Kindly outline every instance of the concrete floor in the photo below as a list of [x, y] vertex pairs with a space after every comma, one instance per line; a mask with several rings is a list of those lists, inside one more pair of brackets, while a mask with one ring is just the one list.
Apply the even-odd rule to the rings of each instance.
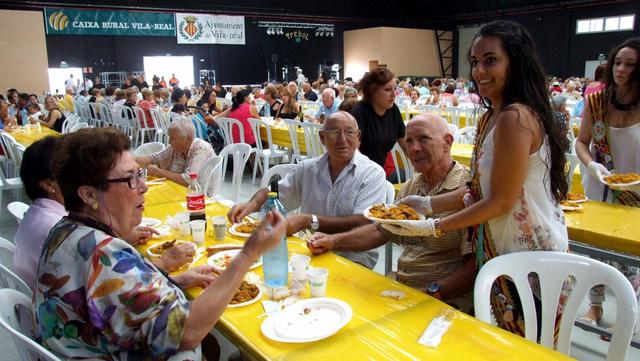
[[[596, 335], [574, 327], [571, 356], [579, 360], [589, 361], [606, 360], [606, 353], [609, 343], [603, 341]], [[5, 192], [2, 205], [0, 205], [0, 237], [11, 240], [17, 227], [15, 220], [6, 209], [6, 204], [16, 198], [11, 192]], [[0, 329], [0, 359], [8, 361], [19, 360], [14, 344], [4, 330]], [[241, 201], [248, 200], [259, 187], [251, 185], [251, 176], [246, 171], [239, 199]], [[607, 301], [605, 305], [605, 316], [602, 324], [611, 325], [615, 319], [615, 298], [611, 295], [607, 295]], [[213, 334], [219, 339], [222, 349], [222, 355], [221, 360], [227, 360], [228, 356], [235, 352], [236, 348], [218, 332], [214, 329]], [[374, 270], [379, 273], [383, 274], [385, 256], [383, 247], [379, 248], [380, 258], [378, 263]], [[631, 348], [626, 360], [631, 361], [640, 360], [640, 349]], [[394, 269], [398, 257], [402, 251], [401, 247], [394, 246], [393, 259]], [[228, 194], [224, 191], [231, 185], [228, 179], [223, 188], [223, 196]], [[586, 299], [581, 308], [580, 315], [588, 308]], [[22, 201], [29, 203], [26, 196], [22, 196]]]

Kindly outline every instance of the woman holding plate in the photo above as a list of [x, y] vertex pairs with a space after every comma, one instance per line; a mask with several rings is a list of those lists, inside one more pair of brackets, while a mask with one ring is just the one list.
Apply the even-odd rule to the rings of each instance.
[[[479, 122], [471, 168], [472, 182], [456, 191], [432, 197], [409, 196], [399, 201], [426, 215], [451, 211], [456, 212], [440, 219], [429, 218], [423, 221], [399, 221], [400, 225], [382, 225], [390, 231], [403, 236], [439, 236], [445, 233], [468, 227], [471, 233], [478, 268], [494, 257], [504, 254], [523, 251], [568, 251], [568, 235], [559, 201], [565, 199], [568, 187], [564, 171], [566, 160], [563, 150], [567, 141], [553, 117], [545, 84], [545, 77], [532, 38], [521, 25], [509, 21], [495, 21], [482, 27], [473, 39], [469, 55], [472, 82], [481, 97], [481, 105], [488, 110]], [[524, 335], [524, 322], [519, 299], [513, 283], [504, 278], [499, 278], [491, 293], [491, 304], [499, 326], [513, 333]]]
[[[640, 185], [622, 190], [609, 188], [600, 180], [611, 173], [640, 173], [640, 99], [640, 67], [638, 63], [640, 56], [640, 38], [631, 38], [614, 48], [609, 55], [604, 76], [606, 87], [602, 90], [589, 94], [586, 98], [585, 110], [576, 144], [576, 152], [581, 161], [588, 168], [588, 175], [582, 177], [587, 197], [596, 200], [636, 207], [640, 207]], [[600, 285], [593, 288], [590, 293], [590, 308], [583, 319], [594, 324], [598, 323], [603, 316], [604, 287]], [[640, 268], [610, 262], [628, 278], [634, 288], [636, 295], [640, 295]]]
[[[53, 160], [54, 177], [64, 197], [65, 207], [69, 212], [51, 231], [44, 245], [39, 263], [34, 300], [35, 318], [38, 337], [47, 347], [65, 358], [110, 359], [124, 360], [129, 359], [198, 360], [202, 358], [200, 345], [207, 337], [207, 360], [217, 360], [220, 352], [214, 339], [207, 336], [230, 302], [251, 264], [266, 250], [278, 244], [286, 229], [286, 222], [281, 215], [270, 212], [225, 272], [214, 278], [212, 266], [201, 266], [174, 276], [168, 276], [139, 254], [136, 249], [121, 238], [141, 222], [147, 185], [140, 179], [141, 171], [130, 153], [130, 139], [123, 133], [112, 128], [96, 128], [71, 133], [59, 140]], [[201, 295], [193, 301], [189, 301], [182, 290], [195, 286], [206, 287]]]

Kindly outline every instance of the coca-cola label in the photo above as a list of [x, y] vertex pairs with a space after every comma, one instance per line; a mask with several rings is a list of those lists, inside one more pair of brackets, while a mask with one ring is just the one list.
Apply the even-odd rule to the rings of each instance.
[[200, 194], [198, 195], [187, 195], [187, 209], [190, 211], [197, 211], [204, 210], [205, 208], [205, 199], [204, 194]]

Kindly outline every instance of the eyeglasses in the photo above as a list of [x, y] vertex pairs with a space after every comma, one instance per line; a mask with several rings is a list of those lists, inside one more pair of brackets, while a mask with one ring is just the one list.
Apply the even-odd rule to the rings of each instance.
[[359, 131], [359, 129], [348, 129], [344, 130], [323, 130], [322, 133], [326, 136], [334, 140], [336, 139], [342, 134], [348, 139], [354, 139], [357, 135]]
[[127, 182], [129, 189], [136, 189], [140, 184], [140, 179], [144, 177], [145, 169], [141, 168], [137, 170], [139, 171], [133, 173], [127, 177], [111, 179], [105, 179], [102, 184], [103, 188], [106, 184], [113, 183], [122, 183]]

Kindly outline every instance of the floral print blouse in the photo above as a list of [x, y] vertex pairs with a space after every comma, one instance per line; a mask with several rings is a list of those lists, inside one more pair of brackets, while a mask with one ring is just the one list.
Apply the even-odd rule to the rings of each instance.
[[190, 304], [183, 292], [125, 241], [111, 236], [101, 231], [76, 222], [65, 217], [52, 230], [44, 245], [38, 267], [37, 280], [34, 296], [35, 321], [37, 335], [43, 345], [59, 355], [70, 358], [116, 360], [197, 360], [201, 358], [200, 349], [178, 352], [190, 308]]

